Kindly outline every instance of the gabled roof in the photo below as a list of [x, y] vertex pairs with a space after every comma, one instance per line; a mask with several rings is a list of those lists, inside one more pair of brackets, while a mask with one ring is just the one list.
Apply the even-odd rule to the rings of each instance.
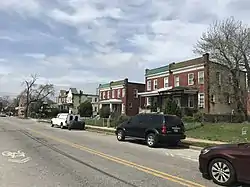
[[78, 94], [78, 92], [76, 88], [70, 88], [72, 94]]

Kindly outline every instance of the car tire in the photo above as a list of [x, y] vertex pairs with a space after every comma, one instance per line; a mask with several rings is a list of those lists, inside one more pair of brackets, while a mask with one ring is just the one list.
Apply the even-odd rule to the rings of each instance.
[[51, 127], [54, 127], [54, 125], [51, 120]]
[[[236, 173], [234, 168], [231, 163], [224, 159], [219, 158], [211, 161], [209, 165], [209, 174], [213, 181], [215, 183], [222, 186], [226, 186], [233, 185], [236, 181]], [[221, 177], [222, 176], [224, 177]]]
[[120, 141], [124, 141], [125, 139], [125, 132], [122, 130], [118, 130], [117, 133], [117, 140]]
[[146, 142], [149, 148], [150, 147], [156, 147], [156, 146], [158, 142], [157, 137], [155, 133], [149, 133], [146, 137]]
[[60, 126], [61, 129], [64, 129], [63, 123], [61, 123]]

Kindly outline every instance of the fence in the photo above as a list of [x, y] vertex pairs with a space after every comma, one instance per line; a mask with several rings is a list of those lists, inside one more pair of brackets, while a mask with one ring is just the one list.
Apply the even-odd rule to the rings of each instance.
[[86, 125], [90, 125], [104, 127], [114, 127], [116, 126], [113, 122], [112, 124], [112, 120], [107, 118], [102, 118], [98, 119], [92, 118], [85, 118], [84, 120], [86, 124]]

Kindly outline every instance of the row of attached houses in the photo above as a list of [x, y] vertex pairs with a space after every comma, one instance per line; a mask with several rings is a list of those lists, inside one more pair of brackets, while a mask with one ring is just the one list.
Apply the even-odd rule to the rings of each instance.
[[[188, 111], [200, 111], [209, 114], [229, 114], [236, 109], [233, 93], [232, 79], [230, 72], [226, 66], [214, 62], [209, 59], [209, 54], [205, 54], [199, 58], [191, 59], [186, 61], [174, 63], [164, 66], [145, 70], [145, 83], [130, 82], [127, 77], [124, 80], [112, 81], [108, 83], [99, 85], [97, 95], [83, 94], [81, 90], [79, 93], [76, 89], [72, 88], [67, 91], [62, 89], [58, 98], [57, 97], [57, 102], [62, 109], [69, 109], [74, 112], [77, 112], [77, 109], [81, 102], [88, 100], [92, 103], [94, 116], [98, 113], [99, 109], [103, 107], [108, 106], [111, 112], [116, 112], [130, 116], [135, 115], [143, 111], [149, 111], [153, 112], [160, 111], [164, 111], [166, 100], [171, 97], [178, 105], [185, 114]], [[246, 74], [243, 70], [240, 74], [240, 79], [239, 88], [243, 94], [246, 94], [247, 99]]]
[[[116, 111], [130, 116], [138, 113], [141, 111], [146, 111], [150, 110], [151, 112], [164, 111], [166, 99], [172, 97], [185, 114], [188, 111], [200, 111], [209, 114], [231, 114], [236, 108], [233, 93], [232, 78], [227, 67], [221, 64], [213, 62], [209, 58], [209, 54], [204, 54], [203, 56], [185, 61], [171, 64], [164, 66], [145, 70], [145, 83], [140, 83], [130, 82], [126, 79], [120, 81], [116, 81], [105, 84], [100, 84], [98, 88], [99, 92], [100, 107], [106, 105], [110, 106], [111, 111]], [[239, 88], [243, 94], [247, 97], [246, 76], [246, 72], [242, 71], [240, 73], [240, 79]]]
[[[227, 67], [209, 60], [209, 54], [205, 54], [201, 57], [177, 63], [172, 63], [166, 66], [153, 69], [146, 69], [145, 75], [146, 87], [145, 92], [138, 94], [142, 97], [146, 97], [146, 105], [156, 106], [154, 107], [161, 111], [164, 108], [165, 100], [171, 96], [182, 109], [192, 109], [201, 111], [208, 114], [228, 114], [233, 112], [236, 108], [233, 96], [232, 78]], [[246, 78], [246, 74], [243, 70], [240, 74], [240, 83], [239, 88], [247, 95]]]

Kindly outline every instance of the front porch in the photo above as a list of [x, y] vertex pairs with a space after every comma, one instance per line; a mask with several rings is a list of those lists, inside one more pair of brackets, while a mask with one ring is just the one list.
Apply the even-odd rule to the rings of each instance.
[[125, 113], [125, 108], [123, 102], [122, 104], [122, 100], [116, 99], [109, 99], [111, 100], [106, 100], [100, 101], [100, 110], [103, 107], [108, 107], [110, 108], [110, 112], [112, 113], [116, 113], [121, 114]]
[[[183, 114], [187, 114], [191, 112], [197, 111], [198, 107], [198, 90], [194, 89], [191, 89], [187, 87], [178, 87], [172, 88], [171, 87], [164, 89], [160, 89], [156, 91], [139, 93], [141, 97], [146, 97], [146, 104], [144, 107], [145, 111], [156, 112], [164, 112], [166, 106], [165, 106], [167, 98], [168, 99], [173, 99], [180, 108]], [[140, 110], [143, 111], [143, 109]]]

